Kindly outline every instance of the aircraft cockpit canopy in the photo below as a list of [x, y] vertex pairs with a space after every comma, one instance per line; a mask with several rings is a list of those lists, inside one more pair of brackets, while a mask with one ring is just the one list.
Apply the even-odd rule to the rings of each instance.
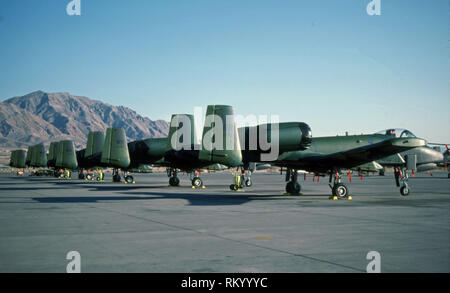
[[412, 137], [416, 137], [412, 132], [406, 129], [398, 128], [391, 128], [393, 129], [389, 129], [378, 132], [375, 134], [379, 134], [399, 138]]

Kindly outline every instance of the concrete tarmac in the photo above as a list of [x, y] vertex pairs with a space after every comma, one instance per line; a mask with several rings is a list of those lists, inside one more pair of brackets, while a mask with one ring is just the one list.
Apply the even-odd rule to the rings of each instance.
[[66, 272], [68, 251], [78, 251], [81, 256], [81, 272], [331, 272], [365, 272], [369, 261], [365, 258], [370, 250], [381, 254], [381, 272], [450, 272], [450, 180], [445, 173], [421, 174], [409, 181], [412, 192], [408, 197], [402, 197], [392, 175], [365, 177], [362, 182], [358, 176], [353, 176], [352, 183], [344, 176], [353, 200], [329, 200], [330, 191], [327, 178], [321, 177], [319, 183], [313, 182], [310, 174], [304, 182], [303, 175], [299, 175], [303, 196], [284, 196], [284, 175], [260, 173], [252, 175], [254, 185], [243, 192], [233, 192], [228, 187], [232, 180], [230, 172], [202, 175], [206, 189], [191, 189], [188, 176], [180, 175], [182, 187], [168, 187], [168, 179], [165, 174], [135, 174], [136, 184], [112, 183], [110, 174], [106, 175], [105, 182], [89, 182], [76, 179], [66, 180], [47, 177], [35, 177], [0, 174], [0, 272]]

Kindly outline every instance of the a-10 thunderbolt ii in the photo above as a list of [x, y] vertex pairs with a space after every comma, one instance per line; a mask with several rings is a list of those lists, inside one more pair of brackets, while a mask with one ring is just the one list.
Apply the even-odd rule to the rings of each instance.
[[56, 143], [51, 143], [49, 151], [49, 158], [47, 162], [47, 166], [51, 168], [52, 167], [54, 168], [55, 176], [59, 177], [62, 176], [67, 179], [71, 178], [71, 171], [77, 169], [78, 163], [76, 159], [75, 146], [73, 141], [69, 140], [63, 140]]
[[[193, 188], [204, 187], [199, 170], [204, 169], [215, 169], [217, 164], [231, 168], [239, 168], [236, 177], [240, 181], [231, 184], [230, 188], [236, 190], [242, 187], [251, 185], [251, 179], [247, 177], [241, 181], [242, 175], [253, 166], [254, 161], [246, 160], [250, 158], [259, 160], [272, 150], [261, 143], [271, 141], [271, 145], [275, 145], [275, 139], [279, 152], [283, 153], [289, 151], [306, 149], [309, 145], [311, 136], [311, 128], [305, 123], [300, 122], [290, 123], [268, 124], [237, 129], [233, 107], [226, 105], [209, 105], [206, 112], [205, 123], [200, 144], [196, 144], [196, 135], [193, 115], [187, 114], [180, 114], [172, 115], [168, 138], [153, 138], [132, 142], [128, 144], [131, 162], [130, 166], [141, 164], [152, 164], [159, 166], [168, 167], [169, 185], [178, 186], [180, 181], [177, 175], [180, 170], [191, 174], [191, 182]], [[277, 131], [277, 138], [271, 136], [271, 129], [276, 127]], [[246, 153], [245, 148], [252, 151]], [[259, 139], [264, 136], [265, 140]]]
[[[178, 185], [177, 170], [193, 172], [210, 164], [217, 163], [232, 167], [236, 167], [243, 172], [249, 169], [252, 163], [265, 163], [288, 168], [286, 191], [291, 194], [299, 194], [301, 189], [297, 179], [297, 170], [305, 170], [320, 175], [330, 175], [330, 184], [334, 179], [334, 184], [330, 185], [334, 197], [347, 197], [349, 193], [346, 185], [341, 182], [341, 171], [363, 164], [400, 152], [425, 145], [425, 141], [416, 137], [398, 138], [383, 134], [376, 134], [352, 136], [312, 138], [310, 127], [306, 123], [296, 122], [269, 124], [241, 128], [237, 129], [238, 137], [233, 131], [222, 137], [224, 142], [229, 136], [234, 136], [236, 145], [230, 150], [205, 149], [205, 143], [212, 143], [210, 139], [205, 140], [205, 136], [213, 136], [210, 132], [215, 126], [205, 124], [202, 137], [202, 145], [196, 148], [192, 141], [195, 134], [191, 115], [173, 115], [171, 123], [171, 130], [168, 138], [156, 138], [128, 143], [130, 154], [131, 164], [154, 164], [169, 167], [169, 184], [173, 186]], [[225, 119], [225, 116], [234, 117], [233, 109], [229, 106], [217, 105], [208, 106], [207, 115]], [[265, 136], [267, 142], [278, 138], [278, 157], [269, 159], [263, 157], [271, 150], [260, 144], [261, 136]], [[174, 134], [185, 124], [189, 124], [192, 130], [189, 134], [188, 143]], [[192, 186], [196, 187], [202, 184], [201, 179], [196, 174], [192, 180]], [[246, 184], [240, 184], [236, 182], [229, 187], [236, 190]], [[278, 128], [278, 134], [276, 138], [270, 137], [272, 133], [271, 128]], [[408, 187], [404, 175], [402, 181], [402, 190]], [[256, 139], [251, 139], [252, 133], [257, 135]], [[402, 176], [405, 170], [400, 170]]]
[[[128, 145], [131, 161], [130, 168], [135, 168], [140, 165], [145, 164], [152, 164], [158, 166], [166, 167], [168, 172], [170, 186], [177, 186], [181, 183], [178, 174], [181, 170], [191, 174], [191, 179], [192, 187], [203, 187], [203, 182], [200, 176], [200, 169], [216, 169], [219, 164], [232, 168], [240, 165], [242, 160], [239, 148], [239, 141], [235, 140], [229, 149], [208, 148], [203, 145], [196, 144], [196, 135], [193, 115], [187, 114], [174, 114], [171, 119], [168, 137], [162, 138], [153, 138], [131, 142]], [[211, 117], [225, 121], [226, 116], [231, 117], [228, 125], [221, 123], [220, 130], [216, 127], [212, 126], [216, 121], [210, 121], [211, 125], [205, 127], [203, 131], [202, 143], [206, 142], [203, 135], [216, 136], [223, 142], [227, 134], [233, 137], [237, 136], [234, 118], [234, 111], [231, 106], [219, 105], [208, 105], [206, 118]], [[227, 129], [232, 132], [227, 133]]]
[[[388, 132], [380, 133], [364, 135], [354, 135], [323, 137], [313, 137], [310, 146], [307, 150], [282, 153], [273, 165], [286, 167], [288, 171], [286, 175], [286, 192], [290, 194], [300, 194], [301, 187], [297, 179], [297, 170], [303, 170], [314, 173], [319, 176], [329, 176], [329, 184], [332, 191], [333, 198], [346, 198], [349, 196], [348, 187], [341, 181], [341, 172], [344, 170], [349, 170], [361, 165], [398, 153], [411, 149], [426, 146], [426, 140], [411, 136], [398, 137], [390, 135]], [[401, 182], [401, 186], [400, 190], [402, 195], [407, 195], [409, 190], [405, 168], [398, 169]]]
[[[124, 128], [107, 128], [106, 135], [100, 131], [94, 131], [89, 133], [86, 148], [76, 152], [79, 170], [79, 179], [85, 179], [92, 180], [94, 176], [91, 170], [96, 170], [99, 174], [96, 180], [103, 181], [103, 168], [113, 168], [113, 172], [112, 176], [113, 182], [120, 182], [121, 180], [120, 170], [124, 171], [130, 166], [130, 159], [127, 145], [127, 141]], [[133, 183], [135, 179], [130, 175], [126, 174], [124, 177], [125, 183]], [[88, 170], [87, 174], [84, 174], [84, 170]]]

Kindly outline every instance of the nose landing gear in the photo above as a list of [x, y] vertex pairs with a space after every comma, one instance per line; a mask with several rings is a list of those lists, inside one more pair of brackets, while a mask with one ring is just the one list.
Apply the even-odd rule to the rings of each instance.
[[[329, 185], [332, 191], [332, 196], [329, 198], [334, 200], [343, 199], [352, 200], [352, 198], [349, 194], [348, 188], [345, 184], [341, 182], [341, 175], [339, 171], [336, 171], [333, 177], [333, 173], [330, 174]], [[332, 186], [331, 184], [332, 180], [333, 182], [333, 178], [334, 176], [334, 181]]]
[[286, 193], [290, 195], [300, 195], [301, 187], [301, 186], [298, 182], [298, 175], [297, 170], [288, 168], [286, 174], [286, 182], [287, 180], [286, 188]]
[[394, 171], [395, 178], [397, 187], [400, 187], [400, 192], [402, 196], [408, 196], [410, 192], [410, 189], [407, 183], [408, 179], [408, 174], [405, 169], [400, 168], [396, 168]]

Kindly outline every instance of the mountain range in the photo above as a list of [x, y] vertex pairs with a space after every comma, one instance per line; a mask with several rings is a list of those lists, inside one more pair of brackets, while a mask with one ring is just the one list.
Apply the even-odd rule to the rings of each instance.
[[140, 115], [133, 110], [123, 106], [114, 106], [82, 96], [75, 96], [68, 93], [47, 93], [40, 90], [26, 95], [10, 98], [0, 103], [0, 147], [11, 147], [24, 148], [30, 145], [41, 143], [48, 145], [53, 141], [68, 139], [73, 140], [77, 148], [85, 147], [89, 131], [105, 131], [109, 127], [120, 127], [125, 129], [127, 137], [130, 141], [154, 137], [163, 137], [168, 135], [169, 123], [163, 120], [154, 121]]

